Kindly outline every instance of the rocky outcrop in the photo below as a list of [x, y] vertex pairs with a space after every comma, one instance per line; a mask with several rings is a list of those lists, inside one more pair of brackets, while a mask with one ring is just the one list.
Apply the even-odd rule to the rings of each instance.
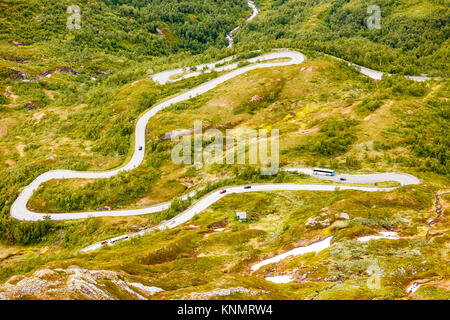
[[257, 291], [251, 290], [247, 288], [241, 287], [230, 287], [232, 288], [222, 289], [218, 289], [207, 292], [194, 292], [189, 294], [187, 298], [187, 299], [200, 300], [208, 300], [214, 297], [223, 297], [228, 296], [232, 294], [239, 293], [248, 294], [246, 295], [254, 296], [258, 295], [262, 292], [261, 291]]
[[128, 275], [123, 273], [109, 270], [92, 270], [84, 269], [73, 266], [66, 269], [41, 269], [36, 271], [30, 276], [17, 275], [10, 278], [7, 282], [0, 286], [0, 300], [31, 299], [84, 299], [103, 300], [126, 299], [135, 299], [144, 300], [148, 299], [153, 295], [164, 290], [153, 286], [148, 286], [142, 283], [129, 281], [127, 279]]
[[[350, 220], [350, 218], [349, 214], [344, 212], [342, 213], [335, 213], [323, 212], [319, 214], [319, 215], [311, 217], [305, 222], [305, 226], [308, 228], [313, 229], [319, 229], [327, 227], [334, 223], [335, 221], [340, 220]], [[345, 221], [341, 221], [341, 223], [345, 223]]]
[[330, 226], [333, 221], [334, 221], [334, 217], [331, 215], [324, 213], [321, 214], [317, 216], [311, 217], [306, 221], [305, 226], [312, 229], [322, 228]]

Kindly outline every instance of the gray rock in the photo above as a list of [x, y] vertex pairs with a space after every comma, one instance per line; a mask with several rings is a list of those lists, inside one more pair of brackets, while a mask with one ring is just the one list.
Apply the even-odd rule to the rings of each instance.
[[329, 218], [327, 218], [323, 220], [318, 220], [322, 217], [319, 216], [317, 217], [312, 217], [307, 220], [305, 224], [305, 226], [311, 228], [322, 227], [326, 227], [331, 225], [331, 222]]

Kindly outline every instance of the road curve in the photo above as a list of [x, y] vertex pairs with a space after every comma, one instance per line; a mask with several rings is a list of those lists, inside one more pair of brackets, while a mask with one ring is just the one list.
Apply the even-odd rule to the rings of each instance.
[[318, 177], [322, 179], [338, 182], [341, 182], [357, 184], [372, 184], [389, 181], [394, 182], [398, 182], [402, 186], [416, 184], [420, 184], [420, 180], [414, 176], [408, 174], [400, 173], [388, 173], [366, 174], [350, 175], [352, 174], [337, 174], [333, 176], [317, 176], [313, 174], [313, 169], [307, 168], [284, 168], [280, 170], [291, 172], [296, 172]]
[[[109, 178], [123, 171], [128, 171], [136, 168], [142, 163], [145, 153], [145, 132], [148, 121], [158, 112], [173, 104], [198, 96], [235, 77], [255, 69], [296, 65], [300, 64], [305, 60], [305, 56], [299, 52], [282, 49], [246, 60], [252, 64], [236, 69], [237, 63], [215, 68], [219, 71], [231, 71], [160, 103], [150, 109], [141, 116], [137, 122], [135, 130], [134, 152], [130, 161], [122, 167], [113, 170], [101, 172], [90, 171], [86, 172], [67, 170], [52, 170], [40, 175], [21, 191], [11, 207], [11, 216], [19, 220], [38, 221], [47, 216], [52, 220], [58, 220], [81, 219], [90, 217], [111, 216], [124, 216], [139, 215], [157, 212], [167, 209], [171, 204], [168, 202], [141, 209], [104, 211], [79, 212], [60, 214], [46, 214], [34, 212], [27, 208], [27, 204], [34, 191], [44, 182], [54, 179], [66, 179], [81, 178], [88, 179]], [[403, 185], [419, 183], [417, 178], [401, 174], [389, 173], [385, 174], [354, 176], [347, 175], [342, 176], [347, 178], [349, 183], [365, 184], [386, 181], [396, 181]], [[170, 80], [173, 76], [183, 72], [182, 68], [158, 73], [153, 77], [154, 81], [161, 84], [197, 75], [198, 73], [183, 75], [175, 80]], [[312, 169], [293, 168], [285, 170], [295, 170], [310, 174]], [[218, 62], [200, 66], [211, 71]], [[269, 62], [273, 59], [289, 58], [289, 61]], [[218, 61], [225, 62], [230, 61], [233, 57]], [[339, 176], [328, 179], [338, 179]]]
[[[389, 188], [371, 187], [330, 184], [309, 184], [284, 183], [280, 184], [258, 184], [254, 185], [249, 189], [245, 189], [244, 186], [233, 186], [222, 189], [227, 191], [221, 194], [221, 190], [213, 191], [202, 198], [192, 206], [171, 219], [155, 226], [138, 232], [124, 235], [107, 240], [108, 244], [112, 244], [117, 241], [122, 240], [127, 240], [133, 237], [145, 235], [158, 230], [162, 230], [174, 228], [188, 221], [206, 209], [219, 200], [227, 195], [237, 193], [263, 192], [272, 191], [329, 191], [327, 192], [338, 190], [354, 190], [366, 192], [386, 192], [394, 190], [396, 188]], [[98, 249], [102, 247], [102, 240], [81, 250], [82, 252], [86, 252]], [[400, 180], [404, 181], [402, 176]]]
[[[326, 54], [324, 54], [324, 55], [343, 62], [347, 63], [347, 65], [353, 68], [354, 68], [362, 74], [365, 75], [370, 78], [376, 80], [381, 80], [385, 75], [390, 76], [393, 74], [367, 68], [353, 63], [332, 55]], [[422, 82], [430, 80], [441, 80], [438, 78], [433, 78], [425, 76], [409, 75], [407, 75], [403, 76], [407, 79], [418, 82]]]
[[[283, 184], [258, 184], [254, 185], [249, 189], [245, 189], [244, 186], [233, 186], [211, 192], [202, 198], [192, 206], [171, 219], [163, 222], [153, 227], [137, 232], [123, 235], [106, 240], [100, 241], [82, 249], [81, 252], [87, 252], [100, 249], [105, 244], [112, 245], [118, 241], [128, 240], [134, 237], [141, 236], [157, 231], [174, 228], [188, 221], [209, 207], [213, 204], [227, 195], [235, 193], [265, 192], [270, 191], [321, 191], [350, 190], [354, 190], [366, 192], [388, 192], [397, 188], [395, 187], [388, 188], [359, 186], [336, 184], [307, 184], [285, 183]], [[311, 168], [284, 168], [283, 171], [296, 172], [318, 177], [318, 178], [342, 182], [341, 178], [347, 179], [345, 182], [364, 184], [370, 184], [380, 182], [391, 181], [398, 182], [401, 186], [419, 184], [420, 180], [413, 176], [408, 174], [390, 173], [355, 175], [344, 174], [331, 177], [327, 176], [316, 176]], [[227, 191], [221, 194], [221, 190]], [[194, 192], [189, 195], [193, 196]]]

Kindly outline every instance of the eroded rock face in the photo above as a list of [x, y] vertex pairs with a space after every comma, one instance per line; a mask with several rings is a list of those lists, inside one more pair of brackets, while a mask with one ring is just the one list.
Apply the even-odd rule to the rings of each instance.
[[[205, 300], [210, 299], [214, 297], [223, 297], [228, 296], [235, 293], [241, 293], [253, 296], [259, 295], [262, 291], [257, 291], [251, 290], [247, 288], [241, 287], [230, 287], [232, 288], [222, 289], [216, 289], [211, 291], [205, 292], [196, 292], [190, 293], [187, 299], [200, 300]], [[264, 290], [263, 293], [265, 293]]]
[[[305, 226], [308, 228], [313, 229], [318, 229], [325, 228], [329, 226], [335, 222], [344, 223], [345, 223], [345, 219], [346, 221], [351, 219], [348, 213], [343, 212], [343, 213], [322, 212], [316, 216], [311, 217], [305, 222]], [[338, 221], [340, 220], [344, 220], [344, 221]], [[329, 208], [325, 208], [323, 209], [327, 209]]]
[[125, 299], [135, 299], [144, 300], [148, 299], [153, 295], [164, 290], [160, 288], [143, 284], [139, 282], [132, 282], [127, 280], [127, 275], [123, 273], [109, 270], [92, 270], [84, 269], [74, 266], [66, 269], [42, 269], [35, 271], [31, 276], [13, 276], [7, 282], [0, 286], [0, 300], [27, 299], [89, 299], [102, 300]]
[[320, 216], [311, 217], [306, 221], [305, 226], [308, 228], [314, 229], [319, 228], [324, 228], [330, 226], [332, 222], [332, 220], [331, 216], [323, 215], [318, 215]]

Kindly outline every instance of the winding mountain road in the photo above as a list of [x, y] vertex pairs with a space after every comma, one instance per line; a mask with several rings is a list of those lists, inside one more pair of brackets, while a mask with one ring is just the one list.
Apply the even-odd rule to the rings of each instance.
[[[49, 171], [40, 175], [21, 191], [19, 195], [13, 204], [10, 211], [12, 216], [19, 220], [26, 220], [33, 221], [42, 220], [46, 215], [52, 220], [80, 219], [89, 217], [110, 216], [136, 215], [155, 212], [163, 210], [170, 204], [163, 204], [144, 209], [132, 210], [125, 210], [101, 212], [81, 212], [66, 214], [43, 214], [30, 211], [27, 207], [27, 203], [32, 195], [42, 183], [54, 179], [71, 179], [76, 178], [91, 179], [108, 178], [117, 175], [119, 172], [132, 170], [136, 168], [142, 163], [145, 153], [145, 135], [147, 123], [155, 114], [171, 105], [187, 100], [204, 93], [237, 76], [258, 68], [267, 68], [301, 64], [305, 59], [304, 55], [298, 52], [292, 51], [279, 51], [263, 55], [257, 58], [249, 59], [249, 62], [261, 61], [261, 63], [257, 63], [233, 70], [216, 78], [158, 104], [147, 111], [142, 116], [137, 122], [135, 130], [135, 139], [133, 156], [127, 164], [117, 169], [103, 172], [86, 172], [67, 170], [55, 170]], [[277, 62], [262, 62], [279, 58], [289, 58], [289, 61]]]
[[[226, 192], [222, 193], [218, 190], [211, 192], [202, 198], [192, 206], [171, 219], [153, 227], [135, 233], [124, 235], [107, 240], [109, 245], [117, 241], [122, 240], [126, 240], [138, 236], [142, 236], [158, 230], [162, 230], [174, 228], [188, 221], [204, 210], [227, 195], [237, 193], [263, 192], [272, 191], [335, 191], [336, 189], [343, 190], [354, 190], [366, 192], [378, 192], [383, 191], [385, 192], [394, 190], [396, 188], [387, 188], [373, 187], [327, 184], [305, 184], [286, 183], [282, 184], [258, 184], [254, 185], [249, 189], [244, 188], [244, 186], [233, 186], [225, 188]], [[388, 174], [383, 174], [387, 180], [382, 181], [396, 181], [403, 185], [421, 183], [418, 179], [412, 176], [405, 174]], [[102, 247], [102, 241], [80, 250], [84, 252], [96, 250]], [[364, 179], [370, 179], [370, 175], [364, 175]], [[310, 169], [300, 169], [305, 171]]]
[[[128, 163], [121, 167], [113, 170], [102, 172], [90, 171], [86, 172], [67, 170], [52, 170], [40, 175], [21, 191], [11, 208], [11, 216], [19, 220], [38, 221], [47, 216], [52, 220], [84, 219], [89, 217], [112, 216], [126, 216], [147, 214], [161, 211], [170, 207], [170, 202], [163, 203], [146, 208], [125, 210], [80, 212], [56, 214], [44, 214], [31, 211], [27, 208], [27, 204], [34, 191], [44, 182], [54, 179], [71, 179], [76, 178], [91, 179], [108, 178], [118, 174], [119, 172], [132, 170], [138, 167], [143, 161], [145, 152], [145, 134], [147, 123], [155, 114], [173, 104], [181, 102], [202, 94], [235, 77], [255, 69], [287, 66], [300, 64], [305, 60], [305, 56], [299, 52], [286, 50], [280, 50], [246, 60], [252, 64], [236, 69], [237, 64], [224, 65], [221, 71], [231, 71], [160, 103], [145, 112], [137, 122], [135, 132], [134, 151], [132, 157]], [[417, 179], [413, 176], [391, 173], [386, 174], [366, 175], [358, 176], [346, 175], [347, 183], [365, 184], [386, 181], [396, 181], [403, 185], [419, 183]], [[334, 190], [335, 186], [329, 185], [300, 185], [290, 186], [285, 190], [306, 190], [317, 191]], [[158, 73], [153, 77], [154, 81], [163, 84], [169, 82], [171, 76], [181, 73], [179, 69]], [[352, 189], [366, 191], [387, 191], [391, 188], [377, 188], [340, 186], [343, 189]], [[261, 186], [251, 191], [263, 191], [284, 190], [276, 185], [267, 185], [267, 187]], [[300, 171], [307, 174], [311, 174], [312, 170], [303, 168], [288, 168], [287, 171]], [[208, 203], [207, 207], [213, 203], [214, 196], [209, 195], [205, 200], [200, 200], [201, 204]], [[181, 217], [189, 217], [191, 213], [198, 209], [190, 209]], [[180, 77], [177, 80], [197, 75], [186, 74]], [[237, 189], [229, 189], [233, 192], [246, 192], [237, 187]], [[286, 57], [289, 61], [269, 61]], [[216, 63], [206, 65], [212, 69]], [[326, 179], [338, 179], [339, 175], [333, 178], [327, 177]], [[230, 61], [231, 57], [221, 61]], [[194, 208], [198, 208], [197, 204]]]

